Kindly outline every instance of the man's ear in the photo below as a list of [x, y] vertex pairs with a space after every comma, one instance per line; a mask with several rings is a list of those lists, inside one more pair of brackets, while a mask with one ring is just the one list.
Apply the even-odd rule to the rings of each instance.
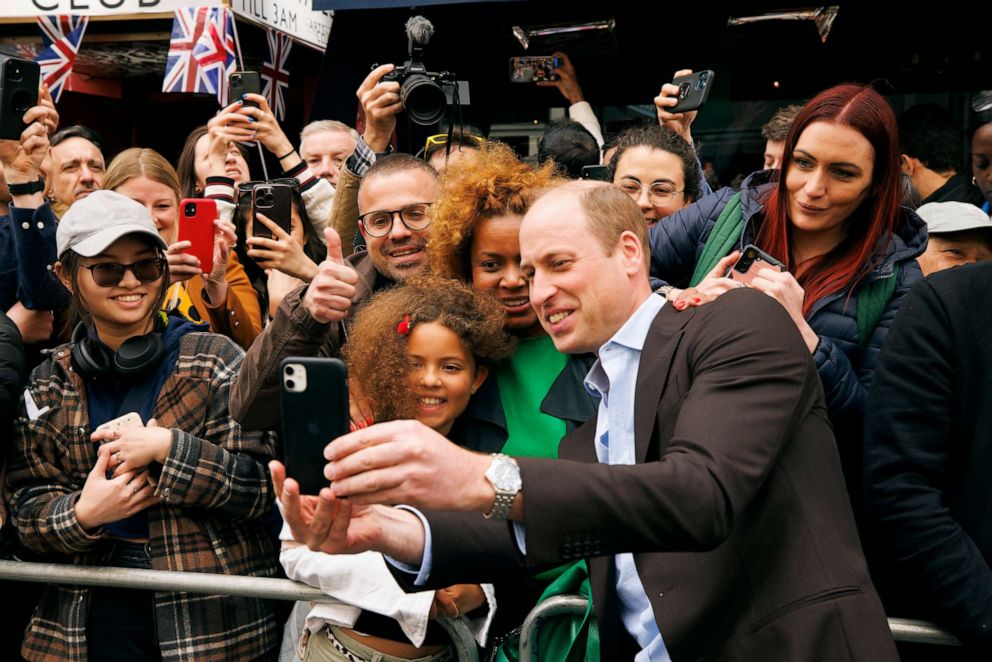
[[628, 230], [621, 233], [618, 243], [618, 250], [622, 251], [626, 267], [628, 273], [633, 274], [644, 269], [644, 250], [641, 241], [634, 232]]
[[908, 175], [909, 177], [913, 177], [916, 171], [921, 165], [919, 160], [902, 153], [900, 156], [900, 165], [902, 173]]
[[54, 271], [59, 280], [67, 290], [71, 293], [73, 292], [72, 283], [70, 275], [66, 273], [61, 262], [57, 261], [53, 266]]

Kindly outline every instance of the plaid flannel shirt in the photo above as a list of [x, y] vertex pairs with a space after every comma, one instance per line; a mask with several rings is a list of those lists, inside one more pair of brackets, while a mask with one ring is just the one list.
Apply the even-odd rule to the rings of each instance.
[[[195, 332], [183, 338], [175, 371], [163, 385], [153, 412], [160, 426], [172, 429], [173, 443], [155, 489], [162, 502], [148, 509], [152, 568], [163, 570], [269, 576], [277, 574], [277, 552], [261, 521], [271, 508], [273, 498], [266, 463], [275, 452], [271, 434], [244, 433], [227, 412], [230, 387], [244, 358], [240, 349], [224, 336]], [[6, 478], [6, 494], [21, 541], [31, 549], [79, 565], [100, 565], [101, 530], [87, 532], [77, 522], [73, 507], [96, 460], [96, 446], [91, 440], [82, 379], [71, 370], [69, 345], [64, 345], [34, 371], [27, 391], [41, 413], [31, 420], [22, 402]], [[270, 653], [278, 646], [278, 632], [272, 611], [267, 601], [244, 597], [157, 592], [155, 598], [159, 642], [164, 660], [222, 661], [255, 659]], [[45, 589], [26, 633], [21, 653], [29, 660], [86, 660], [87, 587], [48, 585]]]

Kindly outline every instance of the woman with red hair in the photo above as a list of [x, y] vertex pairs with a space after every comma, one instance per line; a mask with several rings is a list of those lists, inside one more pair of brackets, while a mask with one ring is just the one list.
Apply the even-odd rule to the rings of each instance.
[[[801, 109], [786, 138], [781, 170], [758, 171], [745, 180], [739, 194], [727, 188], [698, 201], [650, 229], [653, 275], [674, 286], [665, 294], [680, 309], [703, 304], [742, 284], [726, 276], [745, 246], [753, 244], [785, 265], [782, 271], [764, 268], [749, 285], [777, 299], [793, 318], [813, 357], [822, 382], [853, 498], [860, 492], [861, 431], [864, 408], [877, 356], [903, 296], [922, 275], [914, 259], [925, 250], [926, 224], [911, 210], [900, 207], [897, 119], [887, 101], [870, 87], [845, 83], [821, 92]], [[700, 260], [712, 232], [708, 254], [715, 249], [722, 229], [728, 253], [713, 266]], [[739, 202], [738, 223], [726, 219], [713, 234], [722, 211], [727, 218]]]

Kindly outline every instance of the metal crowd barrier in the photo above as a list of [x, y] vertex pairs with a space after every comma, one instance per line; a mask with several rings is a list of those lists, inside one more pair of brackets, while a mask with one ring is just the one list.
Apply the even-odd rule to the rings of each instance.
[[[537, 640], [541, 623], [546, 619], [564, 615], [583, 615], [588, 607], [587, 599], [578, 595], [562, 595], [547, 599], [530, 611], [521, 628], [520, 635], [520, 653], [519, 662], [532, 662], [537, 654]], [[961, 646], [959, 640], [948, 632], [928, 622], [896, 618], [889, 618], [888, 622], [895, 641], [952, 646]]]
[[[335, 600], [318, 589], [291, 580], [263, 577], [105, 567], [96, 567], [0, 560], [0, 579], [43, 583], [64, 584], [230, 595], [292, 601], [329, 602]], [[546, 600], [531, 610], [520, 629], [520, 662], [532, 662], [536, 653], [539, 628], [544, 620], [561, 615], [584, 614], [588, 601], [580, 595], [564, 595]], [[960, 647], [960, 641], [948, 632], [928, 622], [896, 618], [888, 618], [889, 626], [896, 641]], [[479, 656], [475, 640], [467, 625], [461, 620], [442, 617], [437, 620], [451, 637], [460, 662], [478, 662]]]
[[[106, 567], [93, 567], [58, 564], [0, 560], [0, 579], [42, 583], [79, 585], [229, 595], [291, 601], [331, 602], [335, 600], [318, 589], [287, 579], [247, 576]], [[447, 631], [455, 647], [459, 662], [479, 662], [478, 648], [470, 630], [462, 620], [440, 617], [437, 622]]]

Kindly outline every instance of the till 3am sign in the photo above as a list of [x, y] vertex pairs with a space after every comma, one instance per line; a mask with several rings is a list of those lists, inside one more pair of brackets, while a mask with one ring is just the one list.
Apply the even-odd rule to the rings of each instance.
[[88, 16], [161, 12], [170, 12], [179, 8], [197, 6], [223, 6], [223, 0], [0, 0], [0, 17], [33, 17], [41, 15], [84, 15]]
[[312, 0], [231, 0], [230, 7], [240, 17], [266, 27], [274, 28], [291, 36], [296, 40], [321, 51], [326, 47], [332, 23], [332, 13], [312, 10]]

